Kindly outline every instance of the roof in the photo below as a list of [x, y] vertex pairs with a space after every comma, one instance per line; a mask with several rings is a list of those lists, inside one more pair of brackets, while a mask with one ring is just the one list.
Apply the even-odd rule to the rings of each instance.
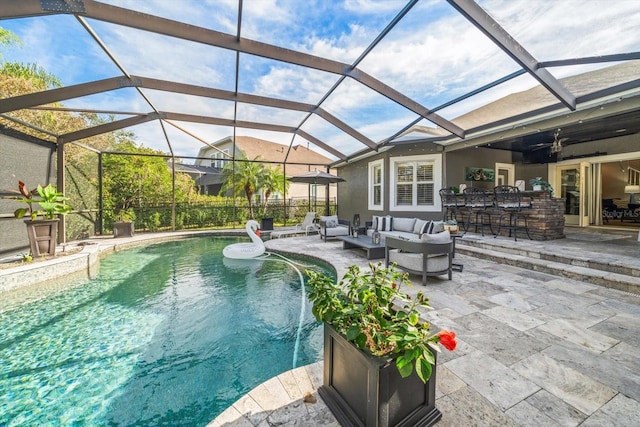
[[[272, 3], [235, 1], [214, 3], [189, 0], [179, 2], [108, 0], [77, 0], [66, 2], [0, 0], [2, 27], [15, 32], [24, 42], [24, 48], [2, 51], [5, 60], [42, 65], [62, 80], [62, 88], [0, 98], [0, 122], [20, 124], [20, 112], [42, 109], [98, 113], [106, 123], [64, 133], [54, 128], [43, 129], [56, 143], [82, 143], [91, 147], [91, 137], [123, 128], [135, 132], [138, 141], [176, 156], [189, 156], [201, 146], [233, 133], [288, 145], [291, 157], [299, 151], [294, 146], [307, 147], [333, 160], [346, 161], [399, 139], [411, 127], [434, 128], [453, 144], [473, 136], [476, 127], [496, 127], [495, 118], [531, 113], [535, 105], [556, 105], [558, 114], [582, 110], [585, 100], [595, 92], [639, 83], [633, 74], [604, 75], [613, 71], [608, 64], [640, 61], [640, 10], [634, 2], [527, 0], [472, 1], [468, 0], [385, 2], [361, 2], [330, 0], [311, 2], [281, 1]], [[570, 78], [602, 67], [599, 84]], [[531, 89], [528, 106], [518, 98]]]
[[[548, 111], [557, 111], [557, 116], [566, 116], [565, 125], [575, 125], [576, 118], [567, 114], [566, 110], [559, 105], [557, 100], [547, 91], [539, 85], [527, 90], [510, 94], [506, 96], [453, 119], [453, 122], [466, 129], [473, 130], [490, 124], [503, 123], [507, 126], [513, 126], [516, 120], [535, 112], [544, 111], [548, 116]], [[637, 84], [640, 76], [640, 61], [631, 61], [561, 79], [562, 84], [578, 97], [600, 94], [597, 100], [596, 108], [600, 108], [603, 104], [619, 101], [622, 96], [637, 98], [631, 105], [631, 111], [637, 111], [640, 106], [640, 88]], [[444, 145], [453, 145], [460, 139], [450, 137], [449, 133], [439, 128], [427, 126], [416, 125], [407, 130], [399, 140], [407, 141], [416, 140], [432, 140]], [[639, 128], [633, 126], [619, 125], [614, 131], [626, 126], [630, 132], [636, 133]], [[534, 132], [539, 133], [542, 129], [534, 127], [528, 132], [522, 132], [525, 134]], [[532, 147], [540, 142], [532, 138], [531, 143]], [[539, 137], [549, 140], [549, 135], [545, 133]], [[588, 113], [581, 116], [582, 122], [588, 118]], [[634, 115], [629, 117], [629, 121], [637, 121]], [[633, 89], [630, 94], [627, 90], [629, 86]], [[497, 143], [494, 138], [490, 143]], [[555, 132], [558, 125], [556, 120]], [[620, 136], [619, 130], [615, 135]], [[619, 86], [621, 88], [610, 90]], [[505, 146], [504, 142], [500, 145]]]

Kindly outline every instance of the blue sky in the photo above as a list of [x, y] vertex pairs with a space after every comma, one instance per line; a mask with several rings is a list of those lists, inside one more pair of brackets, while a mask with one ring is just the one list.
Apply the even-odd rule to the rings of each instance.
[[[442, 0], [421, 0], [358, 67], [430, 109], [517, 70], [518, 66]], [[539, 61], [640, 51], [640, 3], [636, 0], [486, 0], [479, 3]], [[243, 8], [242, 37], [351, 64], [405, 5], [405, 1], [389, 0], [304, 1], [294, 0], [245, 0]], [[235, 53], [221, 49], [86, 19], [128, 73], [234, 91]], [[122, 75], [74, 16], [54, 16], [0, 21], [0, 26], [16, 33], [23, 41], [23, 46], [2, 51], [5, 60], [39, 64], [60, 78], [64, 86]], [[337, 79], [337, 75], [241, 54], [239, 90], [248, 93], [316, 104]], [[352, 79], [346, 80], [321, 106], [374, 141], [380, 141], [416, 119], [416, 115]], [[235, 35], [237, 31], [237, 2], [222, 0], [172, 0], [144, 1], [116, 0], [107, 3]], [[145, 91], [158, 109], [233, 119], [234, 107], [230, 102], [149, 91]], [[102, 108], [147, 113], [152, 109], [132, 88], [122, 90], [66, 101], [65, 105], [81, 108]], [[525, 76], [481, 96], [477, 96], [440, 112], [450, 120], [511, 92], [524, 90], [537, 84], [533, 78]], [[348, 154], [364, 148], [360, 143], [314, 115], [303, 127], [305, 131]], [[289, 126], [298, 126], [306, 114], [241, 104], [238, 108], [238, 120], [283, 124]], [[131, 128], [145, 146], [168, 151], [159, 124], [155, 122]], [[178, 155], [196, 155], [202, 143], [169, 126], [171, 144]], [[182, 123], [177, 123], [210, 143], [231, 134], [231, 128]], [[239, 129], [237, 134], [255, 136], [286, 144], [290, 144], [292, 135]], [[557, 78], [594, 68], [582, 66], [550, 69]], [[294, 142], [306, 144], [302, 138], [296, 137]], [[434, 126], [424, 120], [421, 125]]]

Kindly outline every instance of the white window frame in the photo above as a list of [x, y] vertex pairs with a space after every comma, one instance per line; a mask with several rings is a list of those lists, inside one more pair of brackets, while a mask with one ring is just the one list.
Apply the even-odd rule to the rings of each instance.
[[222, 149], [224, 150], [214, 152], [210, 155], [211, 163], [210, 167], [215, 167], [221, 169], [223, 168], [226, 161], [230, 160], [228, 154], [229, 156], [229, 149]]
[[[434, 154], [432, 155], [422, 155], [398, 157], [391, 157], [390, 159], [390, 211], [406, 211], [429, 212], [440, 212], [442, 208], [440, 198], [438, 192], [442, 185], [442, 154]], [[398, 163], [408, 163], [406, 162], [418, 163], [429, 162], [433, 163], [434, 169], [434, 178], [433, 182], [434, 188], [434, 204], [431, 206], [417, 205], [415, 194], [416, 190], [414, 181], [413, 198], [413, 205], [396, 205], [396, 168]]]
[[[380, 159], [368, 163], [368, 209], [374, 211], [382, 211], [384, 207], [384, 181], [385, 183], [384, 159]], [[374, 172], [376, 167], [380, 167], [381, 171], [381, 180], [380, 184], [381, 190], [380, 204], [374, 204], [374, 185], [376, 185], [374, 181]]]

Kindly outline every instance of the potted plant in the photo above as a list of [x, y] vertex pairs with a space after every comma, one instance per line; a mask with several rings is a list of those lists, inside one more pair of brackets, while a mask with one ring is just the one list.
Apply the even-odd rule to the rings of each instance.
[[449, 230], [449, 232], [453, 234], [458, 233], [459, 229], [459, 227], [458, 223], [456, 219], [450, 219], [444, 222], [444, 228], [445, 230]]
[[[29, 207], [17, 209], [14, 213], [15, 218], [22, 218], [28, 215], [30, 219], [25, 220], [32, 256], [51, 255], [55, 255], [55, 251], [57, 243], [57, 227], [59, 220], [58, 216], [67, 214], [73, 209], [65, 203], [69, 199], [61, 193], [57, 191], [56, 186], [50, 184], [44, 187], [39, 184], [35, 190], [29, 191], [21, 180], [18, 184], [19, 189], [18, 192], [19, 196], [11, 197], [13, 199], [20, 202], [26, 203]], [[34, 204], [38, 205], [40, 209], [34, 209]]]
[[533, 191], [546, 191], [552, 194], [553, 190], [553, 189], [549, 182], [545, 180], [540, 177], [536, 177], [532, 179], [529, 182], [533, 189]]
[[130, 209], [126, 210], [119, 210], [117, 217], [117, 221], [113, 225], [113, 233], [114, 237], [132, 237], [134, 234], [134, 228], [135, 213]]
[[441, 413], [435, 407], [435, 377], [436, 351], [440, 351], [439, 344], [452, 351], [456, 346], [455, 332], [443, 331], [436, 334], [430, 334], [430, 324], [421, 319], [419, 309], [429, 309], [428, 300], [420, 291], [414, 298], [402, 291], [403, 287], [411, 285], [407, 274], [399, 272], [393, 265], [388, 268], [370, 263], [367, 272], [356, 266], [351, 266], [340, 283], [319, 272], [307, 271], [309, 294], [313, 313], [317, 320], [324, 322], [324, 366], [323, 385], [319, 389], [319, 394], [342, 425], [386, 426], [405, 425], [432, 425], [441, 418]]

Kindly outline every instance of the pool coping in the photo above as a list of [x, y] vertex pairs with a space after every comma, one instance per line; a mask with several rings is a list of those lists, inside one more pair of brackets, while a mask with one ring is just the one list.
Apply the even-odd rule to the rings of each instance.
[[238, 236], [246, 235], [246, 231], [242, 229], [225, 229], [223, 230], [203, 230], [137, 234], [131, 237], [121, 238], [115, 238], [111, 236], [95, 237], [85, 240], [70, 242], [57, 247], [56, 253], [60, 254], [78, 247], [83, 247], [79, 252], [42, 261], [32, 262], [26, 262], [17, 266], [0, 270], [0, 293], [16, 290], [21, 288], [39, 284], [51, 280], [58, 280], [69, 275], [83, 275], [87, 278], [94, 278], [99, 268], [99, 262], [102, 257], [123, 250], [147, 244], [159, 243], [187, 238], [211, 235]]

